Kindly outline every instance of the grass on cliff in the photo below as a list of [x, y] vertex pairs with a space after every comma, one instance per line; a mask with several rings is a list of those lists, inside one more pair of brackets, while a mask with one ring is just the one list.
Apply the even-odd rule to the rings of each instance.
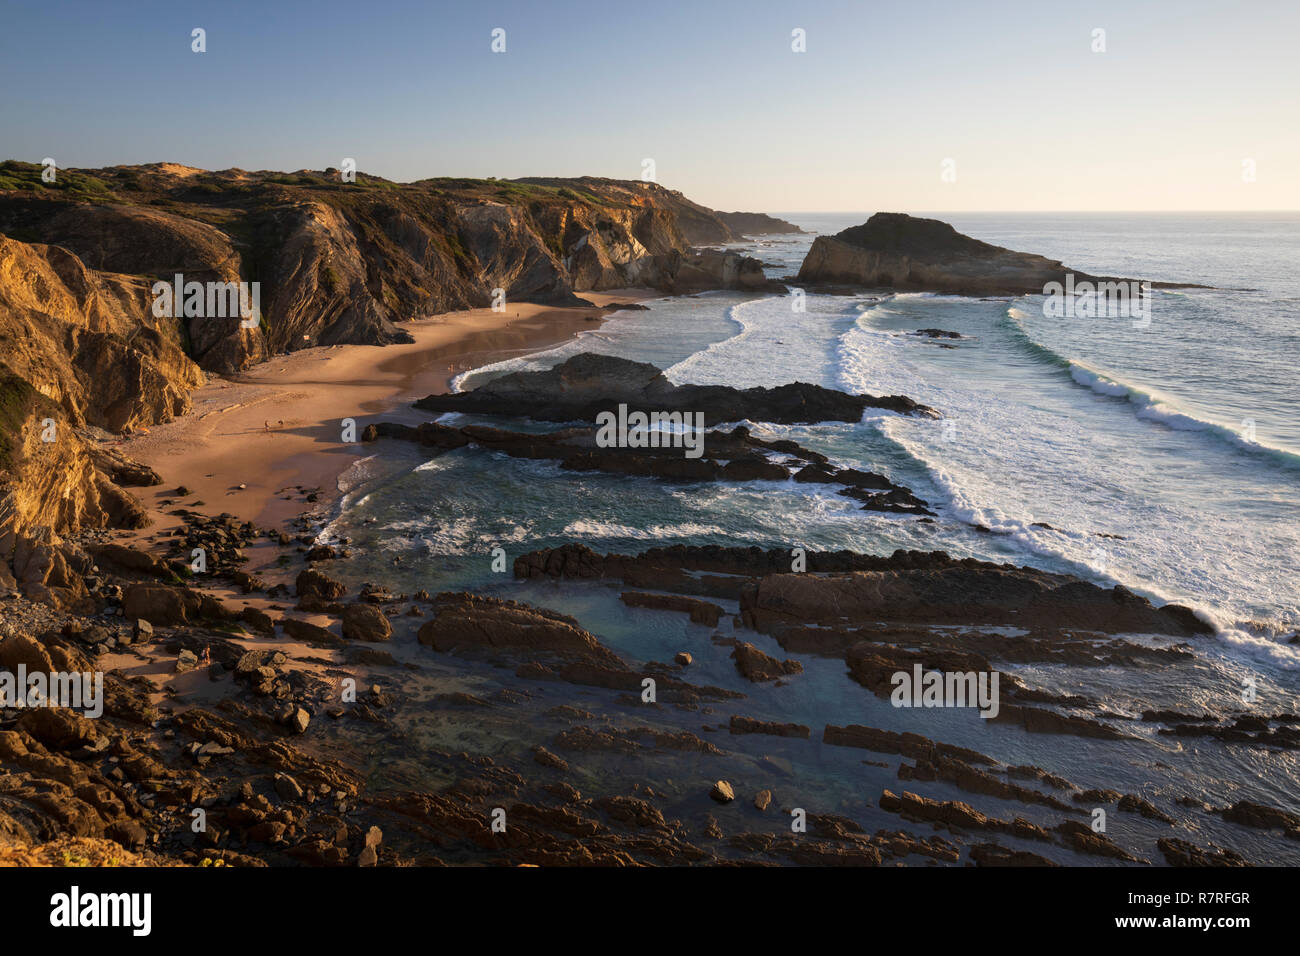
[[45, 190], [58, 191], [86, 198], [112, 198], [112, 189], [103, 179], [83, 173], [62, 169], [56, 170], [55, 182], [47, 183], [42, 180], [42, 166], [38, 164], [9, 160], [0, 163], [0, 189], [25, 190]]
[[491, 200], [523, 205], [539, 201], [578, 202], [599, 207], [623, 206], [621, 201], [563, 181], [527, 182], [496, 178], [436, 177], [403, 184], [358, 172], [354, 183], [341, 183], [338, 169], [306, 170], [290, 173], [268, 171], [254, 174], [254, 178], [239, 182], [217, 173], [205, 173], [179, 184], [172, 180], [161, 180], [145, 168], [118, 167], [103, 171], [107, 178], [68, 169], [58, 169], [55, 183], [42, 182], [42, 165], [15, 160], [0, 161], [0, 189], [55, 192], [79, 199], [120, 199], [163, 206], [185, 207], [253, 197], [271, 187], [294, 187], [332, 194], [351, 192], [374, 193], [420, 193], [462, 201]]

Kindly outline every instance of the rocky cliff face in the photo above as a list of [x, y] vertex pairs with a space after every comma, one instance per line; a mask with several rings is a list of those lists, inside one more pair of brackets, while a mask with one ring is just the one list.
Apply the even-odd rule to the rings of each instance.
[[[876, 213], [864, 225], [848, 228], [832, 237], [817, 237], [799, 270], [799, 281], [811, 284], [841, 284], [974, 295], [1042, 293], [1045, 283], [1064, 280], [1067, 270], [1060, 262], [1032, 254], [1015, 252], [962, 235], [946, 223], [897, 213]], [[1075, 270], [1076, 280], [1097, 278]]]
[[17, 588], [30, 598], [62, 608], [78, 610], [88, 606], [88, 595], [82, 577], [93, 564], [74, 546], [62, 543], [60, 535], [88, 528], [137, 528], [147, 524], [146, 514], [136, 499], [112, 480], [129, 481], [128, 477], [69, 424], [60, 407], [17, 375], [0, 375], [0, 589]]
[[23, 243], [0, 235], [0, 562], [13, 555], [15, 573], [26, 591], [44, 596], [63, 578], [56, 552], [39, 549], [26, 537], [40, 529], [55, 536], [89, 527], [139, 527], [146, 518], [137, 501], [118, 485], [150, 481], [85, 438], [83, 430], [91, 426], [119, 432], [169, 419], [189, 409], [188, 392], [205, 378], [181, 347], [182, 331], [171, 322], [152, 318], [145, 279], [89, 268], [79, 257], [60, 247]]
[[0, 368], [24, 380], [53, 403], [62, 422], [77, 427], [92, 425], [119, 432], [168, 419], [189, 409], [188, 391], [202, 383], [205, 377], [184, 351], [184, 331], [174, 322], [152, 316], [149, 284], [145, 279], [89, 267], [83, 259], [61, 247], [23, 243], [0, 235]]

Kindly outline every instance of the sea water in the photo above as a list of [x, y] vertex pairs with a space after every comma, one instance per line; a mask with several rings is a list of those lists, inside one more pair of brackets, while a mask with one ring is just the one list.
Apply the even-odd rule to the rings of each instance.
[[[965, 713], [898, 711], [848, 680], [841, 661], [804, 658], [805, 673], [777, 690], [740, 682], [725, 654], [700, 653], [701, 629], [676, 614], [623, 607], [610, 587], [551, 582], [520, 583], [490, 569], [496, 547], [509, 555], [578, 540], [598, 551], [633, 553], [662, 544], [750, 545], [884, 553], [915, 548], [1060, 571], [1194, 607], [1218, 628], [1217, 636], [1194, 643], [1198, 665], [1155, 669], [1021, 666], [1017, 676], [1053, 691], [1086, 694], [1123, 718], [1153, 707], [1189, 711], [1284, 713], [1300, 711], [1300, 646], [1288, 642], [1300, 622], [1295, 573], [1300, 542], [1300, 440], [1294, 371], [1300, 362], [1300, 215], [935, 215], [976, 239], [1056, 258], [1083, 272], [1211, 286], [1154, 291], [1149, 325], [1118, 317], [1048, 319], [1040, 296], [971, 297], [889, 292], [802, 297], [721, 292], [648, 301], [649, 310], [622, 313], [558, 348], [463, 374], [454, 387], [466, 390], [507, 372], [550, 367], [581, 351], [593, 351], [653, 363], [677, 383], [773, 386], [800, 380], [852, 392], [906, 395], [943, 413], [936, 421], [868, 409], [861, 422], [792, 426], [747, 422], [762, 437], [795, 439], [841, 465], [883, 472], [930, 503], [936, 521], [864, 511], [830, 487], [782, 482], [667, 484], [646, 478], [563, 471], [555, 465], [469, 448], [430, 457], [416, 446], [395, 442], [349, 476], [342, 508], [325, 535], [349, 538], [357, 554], [345, 573], [404, 591], [472, 588], [569, 612], [628, 661], [668, 660], [685, 648], [698, 657], [689, 679], [742, 690], [750, 697], [736, 712], [814, 727], [812, 743], [763, 740], [768, 752], [783, 752], [835, 807], [865, 822], [890, 823], [861, 793], [899, 784], [890, 772], [862, 766], [866, 753], [817, 743], [822, 725], [852, 723], [907, 730], [1057, 771], [1080, 784], [1138, 792], [1162, 804], [1187, 794], [1214, 803], [1247, 798], [1295, 810], [1300, 801], [1295, 755], [1156, 735], [1154, 724], [1125, 724], [1140, 741], [1098, 745], [1079, 738], [989, 730]], [[761, 259], [772, 278], [793, 277], [813, 238], [865, 221], [867, 213], [784, 215], [811, 233], [756, 237], [733, 246]], [[445, 745], [512, 748], [511, 733], [488, 722], [427, 729]], [[1275, 839], [1233, 830], [1221, 839], [1268, 861], [1290, 851]], [[936, 783], [924, 792], [1005, 815], [1008, 809]], [[609, 694], [548, 685], [541, 695], [552, 702]], [[653, 772], [689, 776], [693, 760], [676, 755]], [[700, 717], [670, 713], [662, 719], [698, 733]], [[443, 670], [445, 686], [468, 679], [462, 666]], [[744, 634], [769, 653], [784, 655], [770, 638]], [[943, 329], [961, 338], [915, 336], [918, 329]], [[1258, 688], [1254, 705], [1240, 697], [1248, 680]], [[505, 427], [549, 428], [519, 419]], [[452, 414], [448, 424], [481, 420]], [[489, 668], [473, 680], [496, 682]]]

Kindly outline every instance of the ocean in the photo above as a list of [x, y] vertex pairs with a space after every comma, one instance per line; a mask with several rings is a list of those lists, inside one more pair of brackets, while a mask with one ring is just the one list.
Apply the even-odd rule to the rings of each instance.
[[[1223, 713], [1300, 713], [1300, 596], [1295, 584], [1300, 538], [1300, 431], [1295, 370], [1300, 361], [1300, 214], [932, 214], [966, 234], [1013, 249], [1043, 254], [1083, 272], [1211, 286], [1153, 291], [1149, 324], [1122, 317], [1047, 317], [1042, 296], [978, 298], [924, 294], [807, 295], [802, 313], [791, 309], [792, 296], [715, 293], [648, 301], [649, 311], [624, 312], [557, 349], [475, 370], [454, 383], [463, 390], [510, 371], [548, 367], [584, 350], [655, 363], [675, 382], [748, 386], [804, 381], [852, 392], [907, 395], [944, 413], [939, 421], [870, 410], [860, 423], [789, 426], [749, 423], [760, 435], [792, 438], [843, 465], [885, 473], [930, 503], [936, 522], [862, 511], [832, 488], [789, 482], [675, 486], [641, 478], [575, 472], [473, 449], [428, 459], [418, 447], [392, 441], [347, 473], [342, 508], [323, 532], [355, 549], [347, 573], [406, 592], [474, 589], [570, 612], [612, 649], [632, 661], [670, 660], [676, 650], [700, 648], [699, 628], [671, 614], [624, 607], [610, 588], [562, 583], [525, 584], [492, 570], [493, 548], [509, 556], [577, 540], [600, 552], [635, 552], [660, 544], [713, 544], [890, 553], [899, 548], [928, 550], [1065, 572], [1195, 608], [1218, 627], [1218, 636], [1197, 643], [1198, 666], [1166, 670], [1021, 665], [1015, 674], [1051, 691], [1087, 694], [1124, 719], [1150, 708]], [[745, 690], [749, 715], [812, 725], [855, 723], [905, 730], [1064, 773], [1078, 783], [1165, 798], [1248, 799], [1294, 809], [1300, 801], [1300, 774], [1294, 754], [1159, 736], [1149, 724], [1126, 725], [1141, 741], [1105, 744], [1051, 735], [992, 736], [967, 714], [895, 710], [844, 678], [842, 661], [805, 660], [806, 673], [778, 691], [743, 684], [725, 656], [698, 654], [692, 680]], [[898, 781], [840, 748], [770, 740], [816, 788], [825, 804], [870, 826], [897, 820], [872, 808], [872, 794]], [[869, 213], [783, 213], [812, 234], [762, 236], [734, 245], [763, 260], [769, 277], [793, 276], [814, 237], [866, 221]], [[434, 719], [421, 730], [440, 746], [522, 748], [525, 737], [491, 718], [471, 723]], [[510, 673], [432, 667], [426, 689], [507, 686]], [[1300, 862], [1300, 848], [1231, 830], [1222, 841], [1273, 862]], [[549, 687], [537, 693], [550, 705], [595, 692]], [[972, 802], [970, 795], [937, 783], [926, 794]], [[698, 731], [701, 716], [669, 714], [663, 720]], [[418, 756], [390, 755], [406, 773], [418, 773]], [[689, 777], [679, 760], [646, 772]], [[961, 338], [918, 337], [918, 329], [943, 329]], [[774, 641], [747, 634], [762, 649], [781, 654]], [[1244, 706], [1241, 689], [1255, 684], [1257, 702]], [[1216, 817], [1197, 823], [1213, 833]]]

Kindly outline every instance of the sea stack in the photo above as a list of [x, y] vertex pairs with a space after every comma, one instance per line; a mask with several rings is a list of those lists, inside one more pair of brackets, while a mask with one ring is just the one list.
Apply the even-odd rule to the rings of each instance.
[[1042, 294], [1045, 283], [1063, 281], [1067, 272], [1072, 272], [1077, 280], [1097, 278], [1064, 267], [1061, 262], [1033, 254], [1016, 252], [963, 235], [945, 222], [898, 213], [877, 213], [862, 225], [851, 227], [833, 236], [817, 237], [802, 264], [797, 281], [813, 286], [834, 284], [970, 295]]

